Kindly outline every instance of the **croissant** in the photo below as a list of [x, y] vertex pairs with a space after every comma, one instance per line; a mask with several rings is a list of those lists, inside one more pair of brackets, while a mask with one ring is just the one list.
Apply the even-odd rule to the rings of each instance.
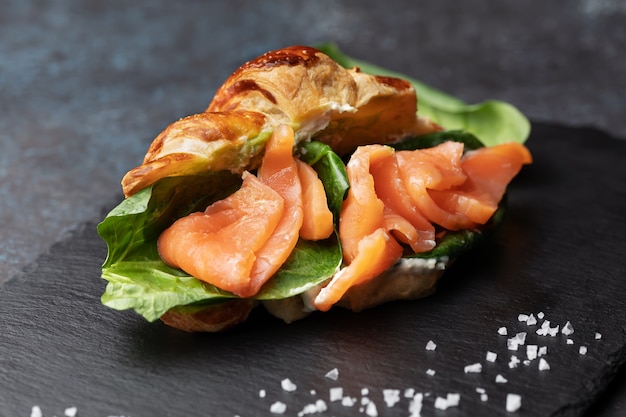
[[[266, 53], [242, 65], [221, 86], [204, 112], [185, 117], [167, 126], [151, 143], [141, 165], [129, 171], [122, 179], [122, 189], [126, 197], [130, 197], [163, 178], [189, 176], [210, 172], [228, 171], [241, 176], [259, 168], [268, 142], [274, 133], [286, 125], [293, 133], [295, 155], [299, 145], [314, 140], [328, 145], [340, 156], [347, 157], [362, 145], [381, 144], [395, 144], [406, 139], [442, 131], [442, 127], [417, 113], [418, 101], [415, 89], [406, 80], [363, 73], [357, 68], [346, 69], [317, 49], [305, 46], [294, 46]], [[461, 249], [432, 258], [402, 257], [390, 267], [374, 277], [349, 288], [335, 305], [358, 311], [395, 300], [424, 297], [432, 293], [438, 280], [446, 269], [468, 244]], [[159, 318], [168, 325], [187, 331], [218, 332], [244, 322], [255, 307], [261, 303], [269, 313], [287, 322], [299, 320], [315, 310], [313, 300], [322, 290], [321, 285], [297, 295], [277, 300], [256, 300], [252, 298], [223, 298], [217, 303], [194, 303], [172, 307]], [[514, 153], [520, 154], [515, 168], [530, 162], [530, 155], [515, 147]], [[483, 223], [470, 223], [480, 229]]]
[[359, 145], [375, 143], [391, 143], [408, 136], [414, 136], [442, 129], [428, 119], [417, 116], [417, 96], [411, 84], [401, 79], [364, 74], [357, 68], [345, 69], [326, 55], [314, 48], [303, 46], [293, 46], [265, 54], [244, 64], [232, 74], [218, 90], [205, 112], [183, 118], [171, 124], [155, 138], [149, 148], [141, 165], [129, 171], [122, 179], [122, 190], [127, 197], [165, 177], [185, 175], [206, 171], [231, 170], [234, 174], [257, 167], [266, 142], [275, 127], [282, 124], [292, 126], [296, 136], [296, 145], [302, 141], [315, 139], [328, 144], [340, 155], [348, 154]]

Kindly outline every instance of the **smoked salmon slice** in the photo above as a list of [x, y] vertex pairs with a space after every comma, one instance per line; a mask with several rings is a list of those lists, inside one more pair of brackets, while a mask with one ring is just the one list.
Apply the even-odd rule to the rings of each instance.
[[328, 311], [351, 288], [367, 281], [382, 273], [394, 264], [402, 256], [402, 248], [384, 229], [379, 228], [369, 235], [359, 240], [357, 254], [352, 263], [342, 269], [334, 275], [329, 284], [322, 288], [313, 301], [314, 306], [321, 311]]
[[266, 145], [265, 152], [257, 175], [260, 181], [275, 190], [284, 199], [284, 211], [277, 226], [267, 241], [256, 253], [256, 259], [250, 275], [251, 287], [254, 291], [249, 295], [254, 295], [267, 280], [281, 267], [293, 250], [299, 238], [299, 232], [303, 222], [303, 208], [302, 189], [295, 160], [293, 156], [294, 138], [294, 132], [292, 128], [286, 125], [279, 125], [273, 132]]
[[383, 158], [370, 164], [370, 171], [374, 179], [375, 192], [383, 202], [387, 211], [393, 213], [409, 222], [414, 227], [414, 232], [411, 232], [411, 239], [407, 236], [404, 242], [410, 245], [414, 252], [419, 253], [431, 250], [435, 245], [435, 229], [433, 225], [417, 208], [411, 201], [406, 188], [400, 177], [397, 159], [395, 155], [392, 157]]
[[485, 224], [497, 209], [499, 203], [503, 197], [509, 183], [520, 171], [523, 165], [532, 163], [532, 156], [526, 147], [518, 143], [507, 143], [470, 151], [465, 154], [461, 162], [462, 168], [469, 178], [462, 184], [447, 191], [429, 191], [431, 197], [439, 206], [444, 207], [449, 211], [464, 213], [469, 219], [479, 224]]
[[162, 233], [157, 242], [159, 254], [166, 264], [178, 268], [199, 279], [242, 297], [249, 296], [253, 290], [250, 285], [249, 276], [256, 259], [256, 251], [263, 246], [281, 219], [284, 209], [284, 202], [282, 197], [270, 187], [262, 183], [252, 174], [244, 172], [242, 187], [230, 196], [211, 205], [203, 212], [194, 213], [178, 220]]
[[399, 169], [399, 176], [407, 190], [412, 202], [421, 213], [431, 222], [450, 230], [470, 229], [476, 226], [475, 222], [471, 221], [464, 213], [453, 210], [447, 210], [439, 205], [431, 196], [430, 190], [445, 190], [464, 183], [467, 177], [462, 168], [461, 161], [464, 146], [462, 143], [449, 141], [431, 148], [409, 151], [398, 151], [396, 155]]
[[348, 265], [357, 255], [359, 241], [381, 227], [384, 213], [384, 202], [378, 198], [375, 190], [374, 179], [370, 172], [370, 165], [376, 162], [393, 156], [394, 150], [388, 146], [378, 145], [371, 145], [358, 147], [345, 167], [350, 187], [341, 209], [339, 225], [339, 234], [345, 261]]
[[357, 148], [346, 167], [350, 188], [341, 209], [339, 227], [339, 234], [346, 266], [336, 274], [314, 299], [313, 303], [318, 310], [325, 311], [329, 309], [352, 287], [373, 278], [389, 268], [402, 256], [403, 250], [400, 244], [388, 233], [387, 228], [400, 229], [409, 222], [398, 222], [394, 214], [387, 211], [384, 204], [378, 197], [375, 190], [374, 178], [370, 172], [370, 166], [384, 159], [393, 157], [395, 151], [388, 146], [378, 145], [369, 145]]
[[300, 237], [306, 240], [310, 240], [314, 241], [328, 238], [334, 231], [333, 215], [328, 206], [327, 198], [324, 187], [315, 170], [308, 164], [296, 158], [298, 174], [302, 188], [303, 198], [303, 223], [300, 229]]

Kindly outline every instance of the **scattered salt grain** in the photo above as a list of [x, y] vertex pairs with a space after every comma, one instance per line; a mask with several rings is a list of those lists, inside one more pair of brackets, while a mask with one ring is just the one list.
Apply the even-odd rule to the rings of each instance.
[[510, 361], [508, 365], [510, 369], [516, 368], [520, 361], [517, 357], [518, 356], [512, 355]]
[[65, 409], [64, 414], [67, 417], [75, 417], [77, 414], [77, 407], [70, 407]]
[[297, 387], [289, 378], [286, 378], [281, 381], [281, 386], [284, 391], [291, 392], [296, 391]]
[[259, 391], [259, 397], [261, 398], [265, 398], [266, 396], [266, 390], [262, 389], [260, 390]]
[[531, 361], [527, 359], [525, 360], [523, 360], [523, 364], [526, 366], [527, 366], [531, 364]]
[[585, 346], [580, 346], [579, 349], [579, 354], [581, 355], [585, 355], [587, 352], [587, 347]]
[[595, 340], [600, 340], [602, 337], [601, 333], [596, 332], [595, 335]]
[[326, 373], [325, 376], [325, 377], [335, 381], [338, 379], [339, 375], [338, 369], [336, 368], [334, 368]]
[[545, 316], [546, 315], [542, 312], [539, 312], [537, 315], [538, 319], [543, 319]]
[[506, 336], [508, 333], [506, 327], [500, 327], [498, 330], [498, 334], [503, 335], [501, 336]]
[[531, 314], [526, 322], [527, 325], [532, 326], [536, 325], [537, 323], [537, 318], [532, 314]]
[[574, 340], [570, 338], [569, 337], [566, 341], [567, 346], [568, 345], [572, 345], [574, 344]]
[[331, 402], [338, 401], [342, 399], [343, 397], [343, 388], [341, 387], [331, 387], [329, 391], [329, 398]]
[[550, 367], [548, 363], [544, 358], [540, 358], [538, 368], [541, 371], [550, 370]]
[[455, 407], [459, 405], [460, 399], [460, 394], [454, 393], [449, 393], [446, 398], [441, 397], [437, 397], [434, 405], [436, 409], [445, 410], [451, 407]]
[[547, 336], [549, 335], [553, 337], [557, 335], [559, 331], [559, 327], [558, 325], [555, 327], [551, 327], [550, 324], [551, 324], [549, 320], [545, 320], [542, 324], [541, 328], [536, 331], [537, 335], [542, 336]]
[[270, 412], [276, 414], [284, 414], [287, 408], [286, 404], [283, 403], [279, 401], [275, 401], [270, 407]]
[[352, 397], [343, 397], [341, 402], [342, 406], [349, 407], [351, 407], [355, 405], [357, 401], [356, 398]]
[[369, 389], [367, 388], [362, 388], [361, 390], [361, 394], [362, 396], [366, 396], [369, 395]]
[[574, 329], [570, 321], [567, 321], [565, 325], [562, 328], [561, 333], [564, 335], [568, 336], [574, 333]]
[[413, 396], [413, 397], [409, 404], [409, 408], [410, 416], [413, 417], [420, 417], [423, 404], [423, 397], [424, 397], [422, 393], [418, 393]]
[[543, 347], [539, 347], [538, 353], [538, 357], [540, 357], [546, 355], [547, 355], [547, 346], [541, 346]]
[[486, 355], [486, 360], [489, 362], [495, 362], [497, 358], [497, 354], [493, 352], [489, 351], [488, 351]]
[[506, 378], [499, 374], [498, 374], [495, 379], [495, 382], [498, 383], [506, 383], [509, 381]]
[[514, 337], [508, 339], [507, 342], [507, 348], [510, 350], [517, 351], [519, 346], [525, 344], [525, 342], [527, 334], [526, 332], [519, 332], [521, 333], [517, 333]]
[[298, 413], [298, 417], [301, 417], [305, 415], [312, 414], [321, 413], [326, 412], [328, 408], [326, 404], [323, 400], [319, 399], [314, 403], [312, 404], [308, 404]]
[[468, 365], [464, 367], [464, 372], [467, 373], [481, 373], [482, 371], [482, 364], [480, 363], [473, 363], [475, 364]]
[[40, 407], [36, 405], [32, 407], [31, 412], [31, 417], [42, 417], [42, 411]]
[[376, 406], [374, 402], [369, 402], [366, 407], [365, 414], [370, 417], [377, 417], [378, 415], [378, 411]]
[[316, 394], [316, 390], [312, 389], [311, 391], [310, 389], [310, 394], [311, 396], [315, 396]]
[[436, 371], [432, 369], [429, 369], [425, 372], [430, 376], [434, 376], [436, 372]]
[[413, 388], [406, 388], [404, 394], [405, 398], [413, 398], [415, 394], [415, 389]]
[[383, 395], [385, 403], [386, 403], [387, 407], [391, 408], [392, 407], [400, 401], [400, 391], [395, 389], [383, 389]]
[[481, 387], [478, 387], [475, 389], [477, 393], [482, 394], [486, 393], [486, 390], [485, 389]]
[[538, 346], [536, 345], [527, 345], [526, 347], [526, 351], [528, 360], [532, 360], [531, 361], [537, 358], [538, 354]]
[[431, 340], [430, 339], [426, 345], [425, 349], [429, 351], [434, 351], [436, 349], [437, 345]]
[[527, 322], [528, 318], [529, 320], [529, 315], [525, 314], [519, 314], [518, 317], [518, 321], [523, 322]]
[[488, 401], [488, 395], [485, 393], [484, 393], [480, 395], [480, 398], [482, 402], [484, 402]]
[[506, 398], [506, 408], [507, 412], [513, 412], [518, 411], [521, 407], [521, 396], [517, 394], [513, 394], [509, 393]]

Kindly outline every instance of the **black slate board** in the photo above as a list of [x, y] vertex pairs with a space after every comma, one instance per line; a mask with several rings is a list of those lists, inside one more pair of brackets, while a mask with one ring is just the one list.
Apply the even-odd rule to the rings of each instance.
[[[106, 284], [98, 276], [107, 249], [95, 232], [95, 222], [83, 225], [0, 289], [0, 416], [29, 416], [34, 405], [40, 407], [44, 416], [63, 416], [65, 408], [77, 407], [77, 416], [269, 416], [271, 404], [279, 400], [288, 406], [285, 415], [294, 415], [321, 398], [329, 409], [320, 415], [367, 415], [367, 407], [360, 411], [362, 396], [374, 403], [380, 416], [409, 416], [409, 401], [403, 394], [408, 387], [425, 394], [421, 416], [444, 415], [433, 407], [436, 397], [459, 392], [460, 406], [446, 410], [445, 415], [505, 415], [505, 394], [514, 392], [522, 396], [521, 416], [581, 416], [626, 360], [626, 282], [625, 278], [626, 195], [626, 143], [596, 130], [534, 124], [529, 146], [536, 160], [510, 186], [509, 212], [499, 233], [470, 255], [461, 259], [447, 272], [436, 294], [423, 300], [393, 303], [357, 314], [337, 309], [287, 326], [259, 310], [246, 324], [224, 334], [186, 334], [157, 323], [149, 324], [131, 312], [117, 312], [101, 306], [98, 299]], [[508, 351], [506, 339], [521, 331], [527, 332], [526, 344], [547, 345], [550, 371], [538, 371], [538, 361], [512, 369], [508, 365], [512, 354], [525, 360], [525, 350]], [[568, 346], [566, 336], [546, 337], [536, 335], [537, 327], [518, 322], [518, 313], [542, 313], [555, 325], [571, 321], [575, 331]], [[352, 407], [329, 401], [330, 387], [343, 387], [345, 395], [360, 401]], [[384, 389], [400, 389], [401, 400], [391, 408], [384, 403]], [[464, 366], [479, 362], [484, 365], [481, 374], [465, 374]], [[286, 377], [298, 386], [295, 392], [285, 392], [280, 385]], [[499, 354], [495, 364], [484, 360], [487, 350]], [[340, 375], [335, 382], [324, 375], [335, 367]], [[484, 388], [489, 399], [482, 402], [476, 387]], [[430, 339], [438, 345], [434, 352], [424, 349]], [[504, 384], [494, 383], [497, 373], [509, 380]], [[509, 337], [496, 332], [502, 326], [509, 328]], [[588, 346], [587, 355], [579, 355], [580, 345]]]

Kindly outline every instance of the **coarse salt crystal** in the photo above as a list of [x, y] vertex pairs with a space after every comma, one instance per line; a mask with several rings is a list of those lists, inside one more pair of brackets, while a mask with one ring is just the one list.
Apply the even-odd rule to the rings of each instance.
[[460, 394], [456, 393], [448, 393], [447, 396], [448, 407], [455, 407], [459, 405], [460, 401]]
[[436, 373], [436, 371], [432, 369], [429, 369], [425, 372], [430, 376], [434, 376]]
[[488, 351], [486, 355], [486, 360], [489, 362], [495, 362], [497, 358], [497, 353], [496, 353], [489, 351]]
[[396, 389], [383, 389], [383, 394], [384, 400], [387, 406], [387, 407], [391, 408], [392, 407], [400, 401], [400, 391]]
[[525, 314], [519, 314], [518, 317], [518, 321], [523, 322], [527, 322], [529, 315]]
[[477, 393], [482, 394], [486, 393], [486, 390], [484, 388], [480, 387], [476, 387], [476, 389], [475, 389]]
[[335, 381], [338, 379], [339, 373], [337, 368], [334, 368], [326, 373], [325, 376], [325, 377]]
[[527, 322], [526, 320], [527, 325], [532, 326], [536, 325], [537, 323], [537, 319], [532, 313], [528, 318]]
[[361, 390], [361, 394], [362, 396], [366, 396], [369, 395], [369, 389], [367, 388], [362, 388]]
[[510, 361], [508, 365], [510, 369], [516, 368], [520, 361], [517, 357], [518, 356], [512, 355]]
[[407, 388], [406, 390], [405, 388], [404, 394], [405, 398], [413, 398], [415, 394], [415, 389], [413, 388]]
[[498, 334], [503, 335], [501, 336], [506, 336], [508, 333], [506, 327], [500, 327], [498, 330]]
[[329, 389], [329, 398], [331, 402], [338, 401], [342, 399], [343, 397], [343, 388], [341, 387], [333, 387]]
[[281, 386], [284, 391], [291, 392], [296, 391], [297, 387], [289, 378], [286, 378], [281, 381]]
[[416, 393], [418, 394], [415, 394], [410, 402], [409, 407], [410, 416], [413, 417], [420, 417], [423, 404], [423, 399], [424, 395], [421, 393]]
[[376, 406], [374, 402], [369, 402], [366, 407], [366, 411], [365, 412], [367, 416], [372, 417], [377, 417], [378, 415], [378, 411]]
[[523, 360], [523, 364], [526, 366], [530, 365], [531, 361], [532, 360], [525, 359], [527, 360]]
[[455, 407], [459, 405], [460, 399], [460, 394], [448, 393], [446, 398], [441, 397], [437, 397], [434, 404], [435, 408], [442, 410], [446, 410], [450, 407]]
[[541, 346], [543, 347], [539, 347], [538, 352], [538, 357], [540, 357], [546, 355], [547, 355], [547, 346]]
[[434, 351], [436, 349], [437, 345], [431, 340], [430, 339], [426, 345], [425, 349], [429, 351]]
[[507, 340], [507, 348], [510, 350], [517, 351], [519, 346], [525, 344], [525, 342], [527, 334], [526, 332], [522, 332], [518, 333], [513, 337]]
[[574, 344], [574, 340], [570, 338], [569, 337], [566, 341], [567, 346], [568, 345], [572, 345]]
[[328, 410], [326, 403], [323, 400], [319, 399], [314, 403], [312, 404], [307, 404], [303, 409], [303, 410], [298, 413], [298, 417], [301, 417], [305, 415], [311, 414], [322, 413]]
[[31, 412], [31, 417], [42, 417], [42, 411], [40, 407], [36, 405], [32, 407]]
[[596, 332], [595, 335], [595, 340], [600, 340], [602, 337], [601, 333]]
[[67, 417], [75, 417], [77, 413], [77, 407], [69, 407], [64, 410], [64, 415]]
[[570, 321], [567, 321], [565, 325], [562, 328], [561, 333], [567, 336], [568, 336], [574, 333], [574, 329]]
[[579, 349], [579, 354], [581, 355], [585, 355], [587, 352], [587, 347], [585, 346], [580, 346]]
[[284, 414], [287, 408], [286, 404], [279, 401], [277, 401], [270, 405], [270, 412], [276, 414]]
[[261, 398], [265, 398], [266, 396], [266, 390], [262, 389], [260, 390], [259, 391], [259, 397]]
[[544, 358], [540, 358], [538, 368], [540, 371], [549, 370], [550, 370], [550, 367], [548, 363]]
[[508, 393], [506, 399], [506, 408], [507, 412], [513, 412], [518, 411], [521, 407], [521, 396], [517, 394]]
[[539, 319], [543, 319], [545, 316], [546, 315], [542, 312], [539, 312], [537, 315], [537, 316]]
[[346, 397], [348, 396], [344, 397], [343, 397], [341, 402], [342, 406], [349, 407], [351, 407], [355, 405], [357, 401], [356, 398], [352, 397]]
[[481, 373], [482, 371], [482, 364], [480, 363], [473, 363], [475, 364], [468, 365], [464, 367], [464, 372], [467, 373]]
[[537, 358], [538, 352], [538, 346], [536, 345], [527, 345], [526, 347], [526, 351], [528, 360], [533, 360]]
[[480, 398], [482, 402], [484, 402], [488, 401], [488, 395], [484, 393], [480, 395]]
[[495, 382], [498, 383], [506, 383], [509, 381], [506, 378], [499, 374], [498, 374], [495, 379]]

